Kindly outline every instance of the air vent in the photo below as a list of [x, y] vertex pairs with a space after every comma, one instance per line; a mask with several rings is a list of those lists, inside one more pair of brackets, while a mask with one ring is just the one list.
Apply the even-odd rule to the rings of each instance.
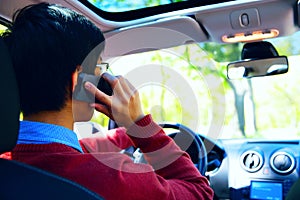
[[249, 172], [255, 172], [259, 170], [263, 165], [263, 158], [262, 154], [256, 151], [251, 150], [244, 152], [241, 156], [241, 164], [244, 169]]
[[295, 159], [291, 154], [284, 151], [278, 151], [273, 154], [272, 155], [270, 159], [270, 165], [272, 169], [276, 172], [280, 174], [288, 174], [292, 172], [294, 170], [295, 166]]

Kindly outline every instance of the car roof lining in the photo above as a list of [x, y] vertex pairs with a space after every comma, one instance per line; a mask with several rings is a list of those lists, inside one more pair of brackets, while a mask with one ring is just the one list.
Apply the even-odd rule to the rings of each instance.
[[[297, 3], [295, 0], [268, 0], [260, 1], [256, 0], [246, 1], [243, 0], [227, 2], [214, 5], [210, 5], [162, 14], [125, 22], [116, 22], [104, 19], [78, 1], [76, 0], [48, 0], [48, 2], [57, 3], [75, 10], [82, 13], [92, 20], [104, 33], [107, 40], [105, 54], [107, 57], [120, 56], [132, 53], [148, 51], [152, 49], [161, 49], [184, 44], [191, 42], [212, 42], [223, 43], [222, 36], [243, 32], [244, 33], [259, 30], [267, 30], [271, 28], [277, 29], [281, 36], [291, 35], [299, 30], [298, 22]], [[246, 27], [233, 27], [231, 16], [233, 12], [245, 12], [250, 8], [256, 9], [259, 17], [259, 22], [256, 26]], [[17, 0], [2, 0], [2, 5], [5, 4], [5, 8], [0, 6], [0, 11], [1, 15], [4, 19], [11, 20], [11, 12], [28, 4], [43, 2], [40, 0], [25, 0], [21, 2]], [[151, 26], [151, 30], [156, 27], [159, 31], [167, 27], [170, 32], [179, 32], [173, 35], [175, 39], [180, 34], [192, 38], [190, 39], [182, 38], [178, 41], [169, 38], [150, 35], [146, 32]], [[122, 40], [113, 41], [112, 38], [122, 38]], [[135, 34], [127, 34], [132, 32], [137, 31]], [[151, 47], [151, 42], [156, 44]], [[18, 5], [18, 8], [14, 8], [14, 5]], [[276, 24], [273, 22], [276, 17]], [[118, 33], [122, 35], [117, 37]], [[218, 26], [215, 25], [217, 22]]]

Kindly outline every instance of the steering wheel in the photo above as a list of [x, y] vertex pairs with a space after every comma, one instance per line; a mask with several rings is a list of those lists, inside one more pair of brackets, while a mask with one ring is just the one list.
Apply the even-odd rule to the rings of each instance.
[[[204, 177], [207, 169], [207, 155], [205, 146], [200, 136], [193, 131], [187, 127], [181, 124], [175, 123], [160, 123], [159, 125], [163, 128], [169, 128], [177, 130], [176, 132], [168, 134], [182, 150], [188, 153], [191, 158], [191, 159], [195, 166]], [[140, 154], [138, 149], [134, 154], [138, 154], [140, 155], [135, 158], [135, 162], [142, 163], [146, 163], [145, 159], [144, 158], [141, 152]], [[109, 129], [116, 128], [117, 126], [115, 122], [111, 120], [109, 122]], [[127, 154], [133, 154], [133, 147], [131, 147], [124, 151], [126, 152], [131, 152]]]

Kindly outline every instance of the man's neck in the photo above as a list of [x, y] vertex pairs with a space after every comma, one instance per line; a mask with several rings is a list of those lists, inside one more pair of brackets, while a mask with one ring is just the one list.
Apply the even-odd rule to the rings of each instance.
[[74, 119], [73, 116], [72, 111], [72, 107], [68, 102], [67, 104], [62, 110], [58, 111], [44, 111], [34, 114], [26, 116], [24, 116], [24, 120], [31, 121], [41, 122], [46, 123], [58, 125], [63, 126], [71, 130], [73, 130]]

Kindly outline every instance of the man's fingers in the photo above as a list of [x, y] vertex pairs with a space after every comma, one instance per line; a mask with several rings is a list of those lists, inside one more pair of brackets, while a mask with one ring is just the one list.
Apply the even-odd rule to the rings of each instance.
[[126, 83], [128, 88], [131, 90], [132, 94], [136, 93], [137, 91], [137, 89], [133, 86], [131, 82], [126, 79], [124, 80]]
[[112, 75], [108, 73], [103, 73], [102, 76], [104, 79], [104, 80], [108, 82], [112, 88], [113, 90], [114, 88], [118, 82], [118, 78], [117, 77]]
[[85, 85], [85, 89], [89, 91], [90, 93], [94, 95], [97, 100], [107, 105], [110, 105], [111, 104], [110, 97], [101, 91], [95, 86], [91, 83], [89, 82], [85, 82], [84, 87]]
[[103, 113], [104, 114], [108, 117], [113, 120], [113, 116], [112, 116], [110, 111], [107, 106], [100, 104], [94, 103], [89, 105], [94, 108], [99, 112]]
[[114, 91], [116, 90], [120, 90], [122, 87], [122, 91], [123, 90], [131, 95], [136, 92], [136, 88], [125, 78], [121, 76], [114, 76], [108, 73], [104, 73], [102, 76], [104, 80], [108, 82]]

